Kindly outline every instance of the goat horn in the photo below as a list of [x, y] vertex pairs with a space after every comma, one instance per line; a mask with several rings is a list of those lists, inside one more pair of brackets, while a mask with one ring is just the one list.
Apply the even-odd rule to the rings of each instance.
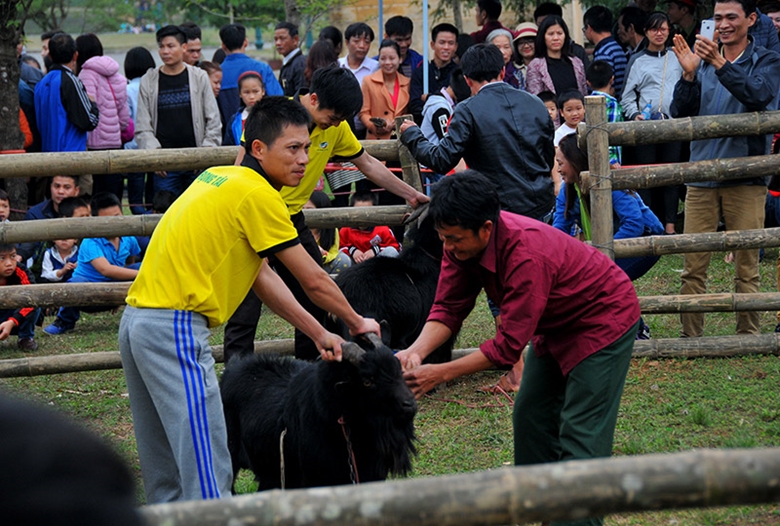
[[403, 224], [406, 225], [410, 224], [415, 221], [418, 221], [418, 226], [421, 221], [427, 216], [428, 206], [430, 206], [426, 203], [417, 207], [409, 216], [404, 219]]
[[362, 349], [359, 345], [353, 342], [346, 342], [342, 344], [342, 359], [352, 364], [357, 366], [360, 362], [362, 358], [366, 351]]
[[378, 336], [374, 333], [367, 333], [363, 335], [363, 336], [372, 344], [375, 349], [377, 349], [383, 346], [384, 344], [380, 337]]

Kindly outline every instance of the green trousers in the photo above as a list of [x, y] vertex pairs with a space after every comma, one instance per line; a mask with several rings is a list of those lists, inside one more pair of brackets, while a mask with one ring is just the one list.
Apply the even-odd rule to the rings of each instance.
[[[527, 354], [521, 385], [515, 401], [513, 419], [515, 465], [527, 465], [577, 459], [586, 459], [611, 456], [616, 422], [625, 379], [629, 366], [638, 325], [638, 322], [616, 341], [582, 361], [564, 377], [557, 362], [548, 354], [538, 358], [533, 351]], [[595, 518], [581, 521], [554, 524], [571, 526], [602, 525], [604, 520]]]

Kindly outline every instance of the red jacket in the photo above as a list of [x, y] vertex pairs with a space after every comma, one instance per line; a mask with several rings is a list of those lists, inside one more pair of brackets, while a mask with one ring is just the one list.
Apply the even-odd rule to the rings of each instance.
[[[14, 273], [10, 276], [6, 278], [6, 285], [10, 286], [13, 285], [30, 285], [32, 282], [25, 270], [17, 266]], [[33, 307], [24, 307], [14, 311], [12, 315], [7, 319], [12, 319], [18, 327], [25, 318], [35, 311]]]
[[368, 230], [348, 227], [344, 227], [339, 230], [340, 246], [340, 250], [351, 257], [356, 249], [365, 252], [369, 250], [373, 250], [376, 256], [384, 247], [393, 247], [400, 252], [400, 246], [389, 227], [385, 226], [377, 226]]

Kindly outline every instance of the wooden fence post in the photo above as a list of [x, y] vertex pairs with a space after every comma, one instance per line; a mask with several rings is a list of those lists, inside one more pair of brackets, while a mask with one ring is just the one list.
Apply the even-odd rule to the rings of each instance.
[[613, 241], [613, 214], [611, 172], [609, 160], [609, 150], [608, 133], [605, 127], [606, 121], [606, 99], [602, 96], [585, 96], [586, 122], [585, 126], [591, 185], [583, 189], [590, 197], [591, 241], [594, 247], [614, 260]]
[[[405, 145], [400, 140], [400, 134], [397, 140], [398, 148], [398, 154], [401, 165], [403, 176], [403, 180], [418, 191], [425, 193], [422, 181], [422, 177], [419, 164]], [[412, 120], [412, 115], [404, 115], [396, 117], [395, 121], [396, 129], [399, 129], [401, 124], [406, 120]]]

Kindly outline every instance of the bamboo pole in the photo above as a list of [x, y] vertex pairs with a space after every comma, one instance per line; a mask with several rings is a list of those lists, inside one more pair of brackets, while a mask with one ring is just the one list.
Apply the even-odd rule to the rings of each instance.
[[[0, 178], [64, 175], [100, 174], [138, 172], [149, 172], [163, 170], [199, 170], [218, 165], [232, 165], [235, 160], [239, 147], [233, 146], [214, 148], [192, 148], [145, 150], [111, 150], [80, 152], [34, 153], [4, 155], [0, 160]], [[361, 141], [365, 151], [380, 160], [395, 161], [399, 159], [396, 141], [385, 140], [383, 141]]]
[[[773, 175], [780, 170], [780, 157], [771, 155], [709, 160], [683, 163], [677, 163], [629, 168], [623, 168], [611, 171], [613, 189], [625, 189], [650, 188], [696, 182], [711, 181], [726, 181], [769, 176]], [[596, 183], [595, 177], [587, 172], [582, 172], [581, 177], [583, 186], [587, 188]]]
[[590, 179], [582, 181], [582, 188], [586, 188], [590, 198], [590, 217], [592, 245], [612, 259], [614, 259], [613, 242], [613, 215], [611, 174], [608, 149], [609, 145], [607, 133], [604, 128], [606, 121], [606, 99], [602, 96], [585, 96], [587, 150], [590, 170]]
[[780, 310], [780, 293], [776, 292], [769, 293], [732, 293], [688, 295], [643, 296], [639, 298], [640, 307], [643, 314], [663, 314], [700, 312], [734, 312]]
[[780, 228], [770, 228], [765, 229], [674, 235], [676, 236], [652, 236], [615, 240], [614, 245], [616, 258], [649, 256], [691, 252], [704, 252], [727, 251], [753, 249], [780, 246]]
[[[424, 192], [422, 181], [422, 177], [419, 164], [405, 145], [400, 141], [400, 132], [397, 141], [398, 153], [403, 175], [403, 180], [408, 184], [420, 192]], [[401, 124], [406, 120], [413, 120], [412, 115], [403, 115], [395, 118], [396, 129], [400, 129]]]
[[222, 526], [242, 524], [283, 526], [336, 525], [372, 526], [377, 525], [456, 526], [518, 524], [545, 521], [571, 521], [608, 514], [664, 509], [738, 505], [780, 501], [780, 447], [748, 450], [697, 450], [688, 452], [573, 461], [522, 467], [510, 467], [473, 473], [301, 490], [275, 490], [221, 500], [195, 501], [151, 505], [140, 510], [148, 526]]
[[686, 141], [739, 136], [764, 135], [780, 132], [780, 111], [703, 116], [664, 120], [610, 123], [606, 126], [609, 134], [609, 141], [611, 145], [638, 145], [662, 143], [673, 141]]
[[[15, 243], [70, 238], [124, 236], [146, 236], [151, 235], [162, 215], [146, 214], [133, 216], [65, 218], [0, 223], [0, 243]], [[329, 228], [345, 226], [360, 227], [383, 225], [400, 225], [412, 208], [405, 205], [339, 208], [303, 210], [309, 226], [315, 228]]]
[[[772, 333], [760, 335], [745, 335], [676, 339], [676, 338], [643, 340], [636, 341], [634, 345], [633, 358], [719, 358], [752, 355], [780, 355], [780, 335]], [[0, 378], [37, 376], [101, 370], [120, 369], [122, 365], [119, 353], [115, 351], [48, 356], [34, 356], [17, 359], [0, 360]], [[290, 339], [254, 341], [254, 353], [270, 353], [289, 356], [294, 354], [294, 340]], [[453, 360], [476, 352], [478, 348], [453, 349]], [[224, 360], [223, 346], [214, 345], [212, 351], [215, 361], [221, 364]]]

